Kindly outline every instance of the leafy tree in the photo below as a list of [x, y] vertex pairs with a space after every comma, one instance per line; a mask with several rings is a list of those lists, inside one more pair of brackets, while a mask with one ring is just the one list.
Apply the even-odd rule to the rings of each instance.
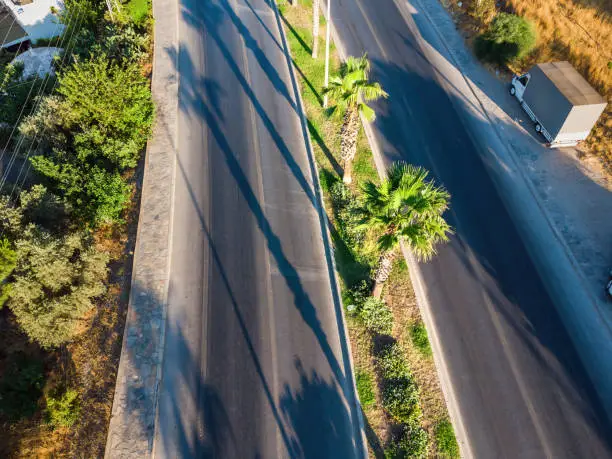
[[10, 284], [8, 283], [8, 279], [16, 265], [17, 256], [15, 251], [13, 250], [9, 241], [5, 238], [0, 239], [0, 308], [4, 305], [10, 293]]
[[530, 52], [536, 46], [537, 36], [533, 24], [524, 18], [513, 14], [505, 13], [500, 13], [495, 16], [488, 29], [483, 34], [478, 36], [475, 41], [475, 51], [479, 58], [500, 64], [505, 64], [513, 60], [522, 58]]
[[349, 57], [342, 68], [340, 77], [331, 77], [329, 87], [323, 91], [334, 99], [338, 107], [344, 110], [344, 118], [341, 130], [341, 156], [344, 162], [344, 172], [343, 181], [349, 184], [352, 180], [352, 162], [356, 153], [360, 114], [368, 121], [375, 120], [375, 111], [365, 103], [369, 101], [373, 101], [388, 96], [378, 83], [369, 81], [370, 64], [366, 55], [359, 58]]
[[130, 188], [120, 176], [123, 171], [136, 165], [141, 151], [145, 146], [151, 127], [153, 115], [153, 106], [147, 80], [141, 74], [137, 64], [132, 63], [122, 66], [109, 62], [107, 57], [103, 55], [74, 65], [59, 77], [58, 96], [45, 99], [37, 113], [27, 119], [20, 128], [20, 132], [28, 140], [34, 140], [42, 131], [44, 139], [41, 153], [31, 159], [33, 167], [45, 180], [50, 189], [63, 197], [73, 205], [75, 213], [81, 218], [98, 223], [117, 220], [129, 197]]
[[441, 215], [448, 207], [449, 195], [447, 191], [427, 179], [428, 172], [422, 168], [399, 162], [394, 164], [388, 169], [386, 177], [379, 186], [370, 181], [366, 182], [363, 187], [364, 198], [362, 226], [379, 232], [378, 245], [382, 253], [379, 260], [379, 266], [375, 277], [374, 296], [380, 296], [383, 284], [390, 274], [393, 259], [400, 241], [404, 241], [419, 260], [427, 261], [436, 253], [436, 244], [447, 241], [451, 228]]
[[16, 320], [30, 338], [46, 348], [56, 347], [70, 340], [76, 332], [78, 324], [93, 306], [92, 300], [106, 290], [103, 281], [107, 272], [108, 255], [95, 249], [91, 235], [85, 232], [68, 230], [63, 226], [62, 209], [50, 217], [48, 211], [55, 206], [60, 206], [59, 200], [49, 195], [44, 187], [38, 186], [29, 192], [22, 192], [17, 203], [12, 203], [6, 196], [0, 198], [0, 233], [9, 235], [14, 241], [15, 265], [10, 278], [10, 291], [6, 303], [15, 316]]

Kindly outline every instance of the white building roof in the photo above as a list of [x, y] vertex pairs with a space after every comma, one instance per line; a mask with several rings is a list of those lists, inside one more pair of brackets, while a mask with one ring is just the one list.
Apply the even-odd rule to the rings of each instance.
[[[33, 0], [30, 4], [19, 5], [10, 0], [0, 0], [12, 13], [21, 27], [25, 30], [29, 39], [34, 42], [41, 38], [49, 38], [60, 35], [64, 29], [64, 25], [60, 23], [59, 19], [56, 14], [52, 14], [52, 9], [60, 10], [64, 9], [64, 3], [60, 0]], [[13, 43], [7, 43], [6, 47]]]

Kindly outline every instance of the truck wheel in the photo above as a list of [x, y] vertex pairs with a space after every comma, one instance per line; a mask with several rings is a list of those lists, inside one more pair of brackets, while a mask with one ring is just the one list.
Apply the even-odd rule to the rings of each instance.
[[509, 92], [513, 97], [516, 93], [516, 89], [512, 84], [509, 89]]
[[535, 131], [539, 133], [543, 132], [542, 131], [542, 127], [540, 123], [536, 123], [535, 126]]

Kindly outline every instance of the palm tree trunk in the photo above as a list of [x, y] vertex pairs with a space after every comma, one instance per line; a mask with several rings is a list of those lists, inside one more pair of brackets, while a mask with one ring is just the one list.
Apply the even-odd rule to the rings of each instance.
[[377, 298], [380, 298], [384, 284], [388, 278], [391, 272], [393, 265], [393, 260], [395, 257], [395, 250], [384, 251], [379, 260], [379, 264], [374, 281], [375, 281], [372, 295]]
[[313, 39], [312, 54], [312, 58], [317, 58], [318, 54], [319, 42], [319, 26], [320, 18], [319, 20], [320, 14], [320, 0], [313, 0]]
[[341, 156], [344, 161], [344, 172], [343, 179], [344, 183], [351, 183], [352, 179], [352, 162], [356, 154], [357, 140], [359, 129], [359, 116], [357, 107], [348, 107], [345, 113], [343, 123], [341, 130]]

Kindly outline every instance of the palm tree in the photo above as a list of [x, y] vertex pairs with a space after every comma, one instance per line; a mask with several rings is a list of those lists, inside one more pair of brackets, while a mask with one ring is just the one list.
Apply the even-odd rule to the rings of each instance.
[[319, 40], [319, 33], [320, 11], [320, 0], [313, 0], [313, 41], [312, 54], [312, 58], [317, 58], [318, 54]]
[[363, 185], [363, 218], [359, 227], [366, 229], [373, 229], [381, 234], [377, 241], [381, 254], [375, 280], [373, 295], [379, 298], [384, 283], [389, 276], [393, 260], [401, 240], [405, 242], [419, 261], [428, 261], [436, 252], [436, 244], [447, 241], [452, 229], [441, 215], [448, 207], [450, 196], [448, 192], [427, 179], [428, 173], [425, 169], [399, 162], [394, 164], [388, 169], [386, 177], [379, 186], [370, 181]]
[[357, 137], [359, 130], [359, 114], [363, 115], [366, 120], [371, 121], [375, 119], [375, 111], [364, 102], [373, 101], [382, 97], [386, 98], [388, 95], [377, 82], [369, 82], [368, 77], [370, 65], [366, 54], [359, 58], [349, 57], [342, 69], [340, 77], [331, 78], [329, 87], [324, 89], [324, 93], [332, 97], [335, 101], [337, 106], [345, 110], [343, 124], [341, 130], [341, 156], [345, 164], [343, 181], [349, 184], [352, 180], [352, 161], [356, 153]]

